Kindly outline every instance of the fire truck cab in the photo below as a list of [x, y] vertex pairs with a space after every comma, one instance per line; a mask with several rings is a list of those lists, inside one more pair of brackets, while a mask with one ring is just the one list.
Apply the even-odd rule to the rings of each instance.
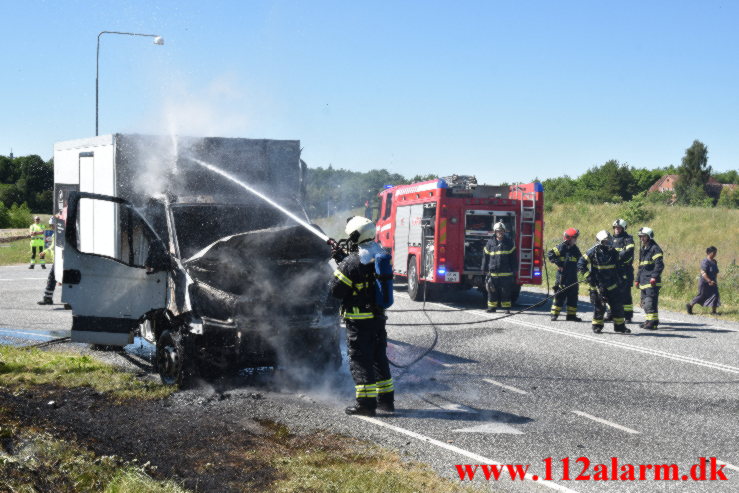
[[517, 247], [519, 264], [513, 301], [517, 299], [521, 284], [541, 284], [542, 269], [543, 207], [543, 188], [540, 182], [507, 186], [478, 185], [474, 176], [453, 176], [406, 185], [386, 187], [379, 195], [380, 201], [378, 213], [376, 241], [392, 252], [395, 276], [408, 280], [408, 292], [412, 300], [424, 299], [424, 289], [438, 298], [450, 288], [465, 289], [477, 287], [484, 291], [485, 277], [481, 269], [485, 244], [493, 234], [493, 224], [502, 221]]

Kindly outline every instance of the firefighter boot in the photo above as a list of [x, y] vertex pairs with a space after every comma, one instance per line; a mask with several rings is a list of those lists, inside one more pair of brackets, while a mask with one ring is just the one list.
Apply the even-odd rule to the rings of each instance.
[[395, 409], [394, 404], [394, 392], [386, 392], [378, 395], [377, 402], [377, 409], [386, 413], [394, 413]]
[[356, 415], [374, 417], [376, 414], [376, 409], [377, 403], [375, 398], [358, 398], [355, 404], [345, 409], [345, 413], [349, 415]]
[[649, 320], [647, 321], [646, 321], [642, 324], [641, 328], [648, 330], [657, 330], [657, 323], [653, 321]]
[[41, 264], [41, 268], [42, 270], [46, 270], [46, 266], [45, 264]]
[[622, 333], [626, 334], [631, 333], [630, 329], [629, 329], [624, 325], [626, 324], [615, 324], [614, 327], [614, 331], [618, 333]]
[[592, 327], [593, 332], [599, 334], [601, 333], [604, 327], [602, 324], [593, 324]]
[[48, 296], [44, 296], [42, 300], [37, 302], [37, 304], [42, 305], [52, 305], [53, 303], [53, 302], [52, 298]]
[[566, 321], [569, 321], [582, 322], [582, 319], [576, 315], [574, 314], [568, 314], [566, 317]]
[[550, 320], [552, 321], [556, 321], [558, 319], [558, 315], [556, 314], [552, 314]]
[[34, 264], [30, 264], [28, 268], [30, 269], [34, 269], [35, 265]]

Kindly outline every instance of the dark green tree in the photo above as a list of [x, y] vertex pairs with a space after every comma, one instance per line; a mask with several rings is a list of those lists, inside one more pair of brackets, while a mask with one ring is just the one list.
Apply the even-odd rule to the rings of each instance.
[[682, 204], [691, 205], [701, 205], [705, 203], [707, 198], [706, 185], [711, 175], [711, 168], [708, 164], [708, 150], [707, 146], [698, 140], [694, 140], [693, 144], [687, 148], [678, 171], [680, 178], [677, 183], [675, 189], [678, 202]]

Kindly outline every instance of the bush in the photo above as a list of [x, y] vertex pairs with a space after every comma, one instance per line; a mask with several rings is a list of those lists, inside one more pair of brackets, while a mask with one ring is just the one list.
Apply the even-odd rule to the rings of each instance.
[[626, 203], [621, 210], [620, 214], [629, 224], [633, 224], [641, 222], [647, 222], [654, 218], [654, 213], [652, 210], [645, 208], [645, 199], [644, 194], [638, 194], [634, 199]]
[[11, 223], [9, 213], [7, 209], [4, 204], [0, 201], [0, 228], [9, 228]]
[[28, 228], [33, 221], [33, 216], [27, 204], [25, 202], [19, 206], [20, 205], [15, 204], [12, 205], [8, 213], [10, 221], [9, 227], [14, 228]]

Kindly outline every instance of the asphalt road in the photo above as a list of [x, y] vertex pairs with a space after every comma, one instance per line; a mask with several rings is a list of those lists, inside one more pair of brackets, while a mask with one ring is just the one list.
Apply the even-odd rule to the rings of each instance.
[[[647, 332], [631, 324], [632, 335], [613, 334], [610, 324], [600, 336], [590, 331], [591, 305], [581, 299], [580, 310], [585, 322], [549, 322], [548, 307], [502, 319], [481, 309], [481, 296], [474, 291], [457, 293], [450, 301], [427, 303], [425, 315], [420, 304], [409, 300], [401, 285], [389, 315], [390, 357], [397, 362], [409, 361], [431, 342], [433, 334], [427, 314], [441, 331], [437, 349], [409, 370], [395, 370], [398, 412], [393, 417], [359, 418], [345, 416], [340, 409], [351, 401], [352, 384], [344, 370], [340, 382], [303, 389], [285, 383], [269, 372], [228, 389], [234, 394], [258, 391], [265, 397], [247, 412], [282, 422], [297, 431], [326, 428], [391, 447], [410, 459], [426, 462], [445, 477], [459, 479], [456, 464], [529, 464], [527, 481], [512, 481], [505, 470], [499, 481], [484, 481], [482, 468], [473, 484], [494, 491], [568, 491], [585, 492], [626, 491], [737, 492], [739, 483], [739, 323], [663, 311], [658, 332]], [[72, 315], [60, 305], [38, 306], [47, 273], [19, 267], [1, 267], [0, 272], [0, 343], [23, 343], [67, 335]], [[728, 481], [682, 481], [700, 457], [716, 458]], [[678, 464], [678, 479], [654, 481], [655, 470], [643, 469], [648, 480], [638, 480], [641, 464]], [[203, 393], [220, 391], [207, 386], [177, 394], [174, 399], [186, 405], [201, 403]], [[612, 457], [618, 461], [617, 478], [624, 474], [623, 464], [635, 464], [635, 481], [613, 481]], [[551, 482], [531, 481], [532, 476], [544, 477], [547, 457], [552, 457]], [[520, 303], [531, 304], [542, 299], [541, 293], [523, 292]], [[588, 480], [575, 480], [583, 468], [582, 456], [590, 461]], [[607, 479], [594, 479], [597, 464], [608, 465]], [[562, 480], [564, 458], [570, 458], [570, 480]], [[644, 320], [638, 311], [636, 321]]]

